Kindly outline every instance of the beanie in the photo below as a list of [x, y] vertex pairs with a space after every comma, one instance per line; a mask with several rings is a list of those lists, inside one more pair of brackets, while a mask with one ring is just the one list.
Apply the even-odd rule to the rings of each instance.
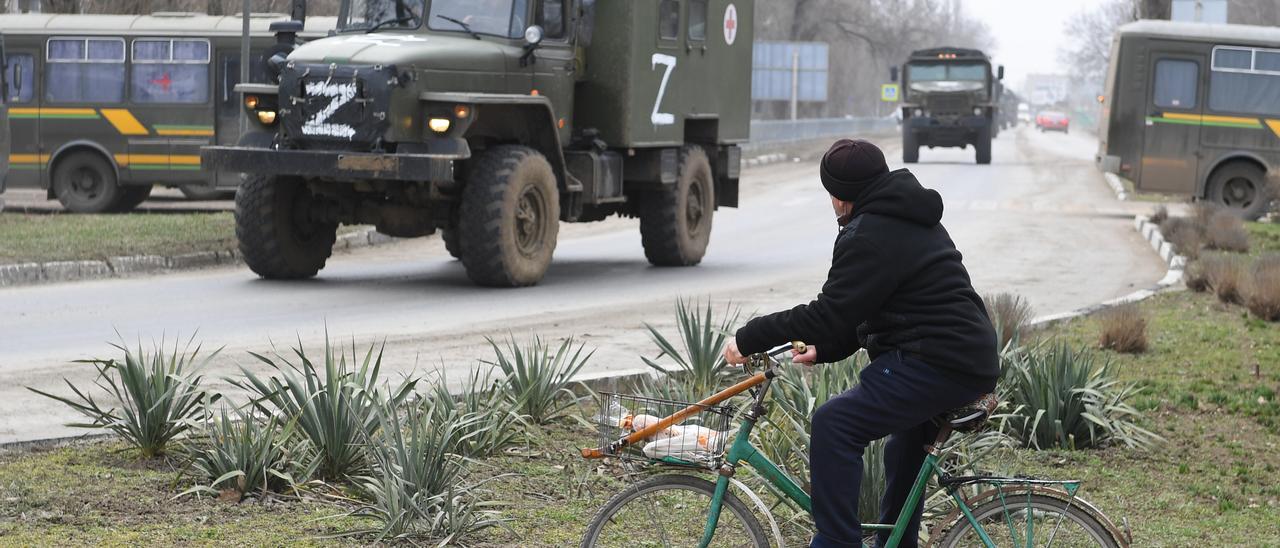
[[825, 188], [832, 196], [845, 201], [854, 201], [866, 186], [877, 178], [889, 172], [884, 156], [881, 150], [873, 144], [864, 140], [841, 139], [835, 142], [824, 155], [820, 167], [821, 180]]

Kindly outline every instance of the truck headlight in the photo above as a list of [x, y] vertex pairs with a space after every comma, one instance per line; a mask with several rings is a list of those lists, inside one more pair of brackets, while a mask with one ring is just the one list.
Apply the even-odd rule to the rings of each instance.
[[428, 122], [428, 127], [433, 131], [437, 133], [444, 133], [448, 131], [451, 126], [451, 121], [447, 118], [430, 118]]
[[975, 107], [973, 111], [974, 116], [982, 116], [983, 114], [983, 109], [980, 107]]
[[272, 110], [260, 110], [256, 112], [258, 120], [264, 125], [270, 125], [274, 124], [277, 118], [277, 112]]
[[920, 117], [924, 114], [922, 109], [918, 108], [917, 108], [912, 112], [912, 116], [916, 117]]

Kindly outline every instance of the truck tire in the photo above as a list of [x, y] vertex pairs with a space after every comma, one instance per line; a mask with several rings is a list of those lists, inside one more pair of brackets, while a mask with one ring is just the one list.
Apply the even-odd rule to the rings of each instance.
[[323, 268], [336, 240], [337, 223], [318, 221], [310, 218], [308, 211], [312, 196], [304, 181], [294, 178], [277, 177], [268, 175], [249, 175], [238, 189], [235, 199], [236, 234], [243, 259], [253, 272], [266, 279], [301, 279], [313, 277]]
[[975, 150], [976, 163], [980, 165], [986, 165], [991, 163], [991, 156], [992, 136], [990, 127], [979, 129], [977, 138], [974, 144]]
[[517, 287], [534, 285], [542, 279], [551, 261], [557, 240], [560, 211], [557, 180], [550, 164], [542, 154], [528, 147], [516, 145], [504, 145], [488, 149], [471, 162], [467, 181], [463, 190], [458, 226], [459, 255], [469, 278], [478, 285], [497, 287]]
[[458, 231], [457, 229], [441, 229], [441, 236], [448, 254], [455, 259], [461, 259], [461, 248]]
[[67, 210], [78, 213], [105, 213], [118, 211], [125, 192], [119, 185], [114, 168], [100, 153], [88, 151], [77, 151], [59, 159], [53, 170], [52, 183], [54, 194]]
[[903, 162], [913, 164], [918, 162], [919, 158], [919, 146], [917, 138], [914, 133], [904, 128], [903, 135]]
[[660, 190], [644, 192], [638, 195], [641, 237], [646, 258], [653, 266], [692, 266], [700, 263], [706, 252], [712, 227], [715, 206], [714, 181], [709, 160], [701, 147], [692, 145], [682, 148], [676, 183]]
[[1260, 168], [1250, 163], [1234, 162], [1219, 167], [1213, 171], [1208, 184], [1208, 197], [1212, 202], [1227, 208], [1246, 220], [1256, 220], [1265, 214], [1270, 203], [1274, 196], [1268, 191], [1266, 173]]

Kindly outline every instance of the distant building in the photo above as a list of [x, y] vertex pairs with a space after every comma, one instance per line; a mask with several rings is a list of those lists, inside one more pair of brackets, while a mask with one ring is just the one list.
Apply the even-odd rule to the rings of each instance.
[[1062, 103], [1068, 99], [1071, 83], [1070, 76], [1058, 74], [1034, 73], [1027, 75], [1022, 88], [1022, 95], [1029, 104], [1037, 106], [1048, 106]]

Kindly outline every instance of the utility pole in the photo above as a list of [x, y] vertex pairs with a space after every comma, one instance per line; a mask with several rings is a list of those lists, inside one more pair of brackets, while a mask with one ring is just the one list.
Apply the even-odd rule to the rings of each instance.
[[790, 118], [793, 121], [797, 119], [799, 86], [799, 48], [792, 47], [792, 68], [791, 91]]
[[1169, 20], [1172, 15], [1172, 0], [1139, 0], [1139, 16], [1143, 19], [1156, 19]]

